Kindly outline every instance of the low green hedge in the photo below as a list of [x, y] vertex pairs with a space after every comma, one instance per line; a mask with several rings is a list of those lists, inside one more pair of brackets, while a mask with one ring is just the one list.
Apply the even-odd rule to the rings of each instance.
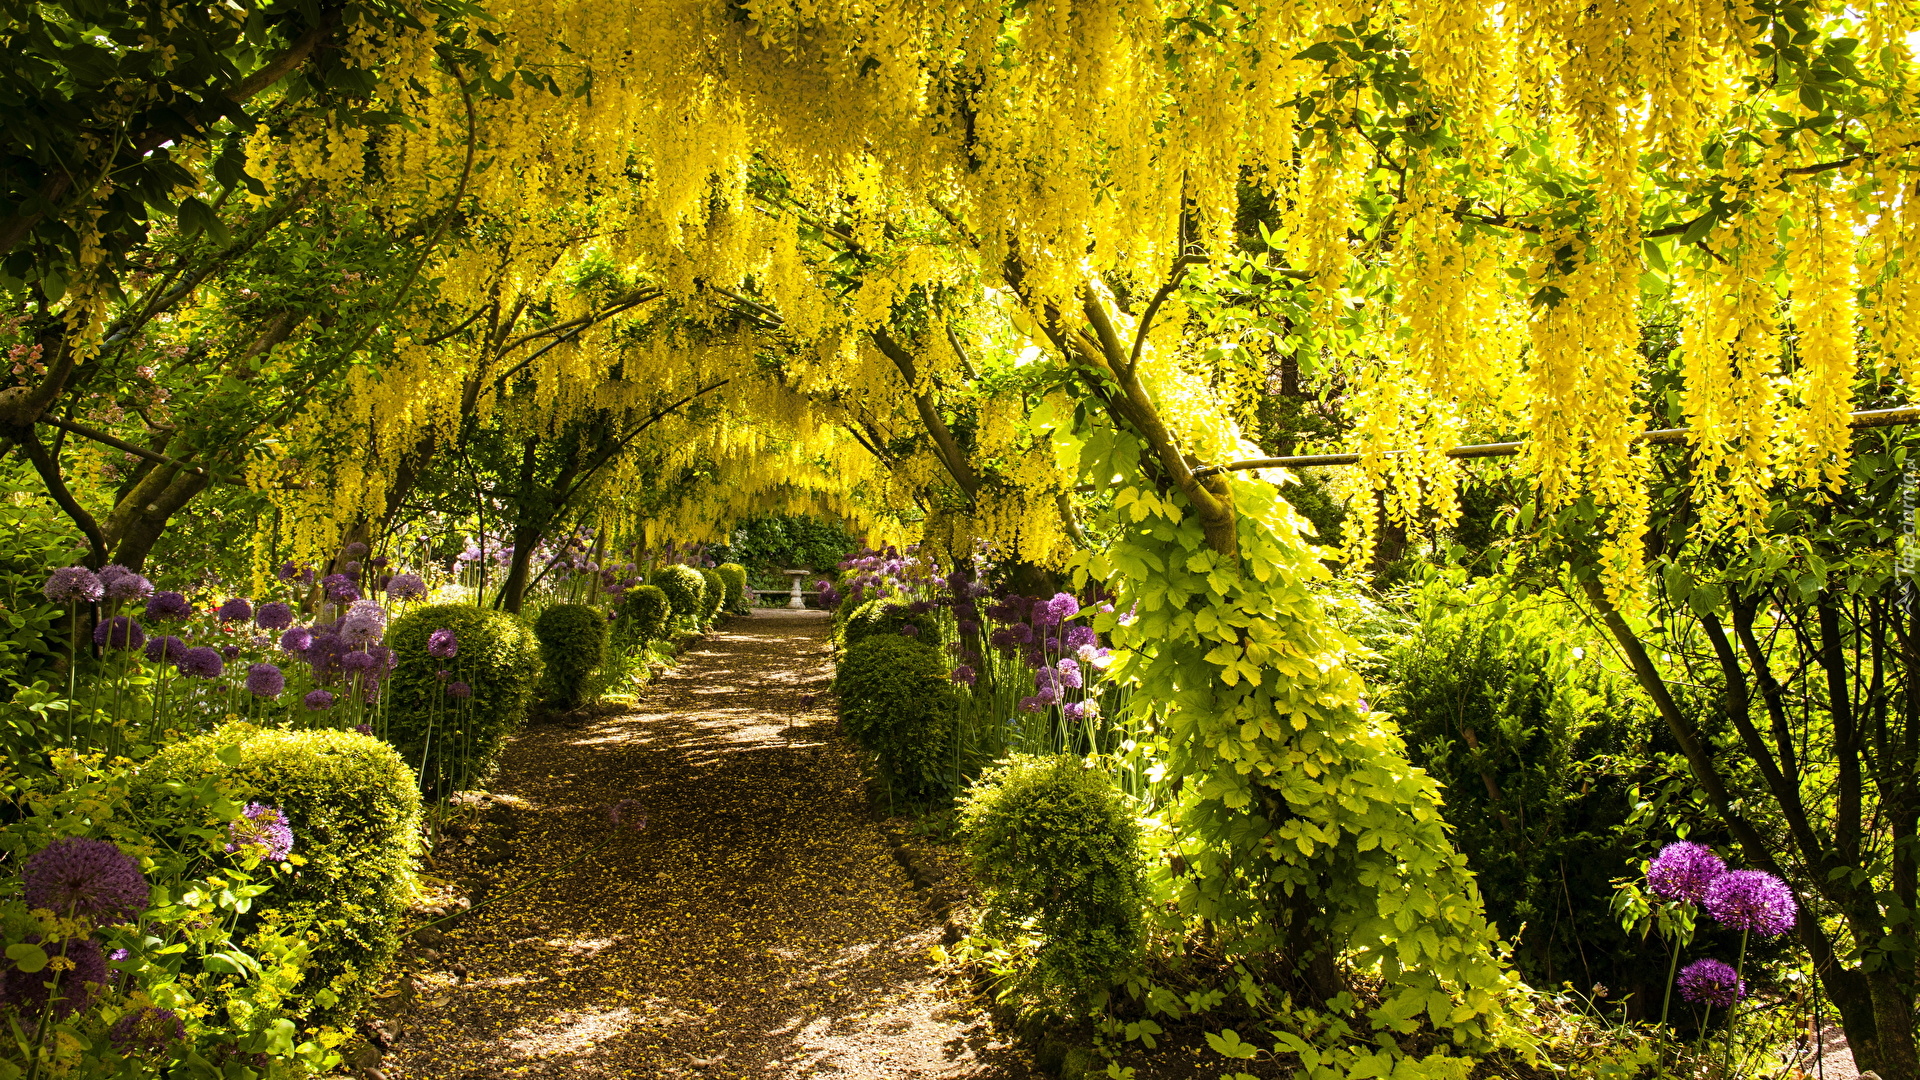
[[695, 568], [681, 564], [672, 564], [662, 568], [653, 575], [653, 584], [662, 590], [668, 600], [674, 620], [684, 618], [695, 623], [700, 621], [705, 605], [707, 587], [705, 579]]
[[349, 731], [326, 729], [288, 731], [233, 724], [169, 746], [142, 765], [141, 782], [153, 789], [147, 801], [156, 808], [166, 803], [159, 786], [173, 780], [191, 786], [211, 776], [237, 783], [249, 799], [280, 809], [293, 834], [293, 855], [304, 861], [294, 876], [277, 880], [248, 917], [258, 920], [269, 911], [290, 922], [310, 920], [318, 936], [300, 992], [305, 999], [319, 995], [315, 1016], [323, 1022], [345, 1022], [359, 1012], [390, 966], [400, 944], [399, 929], [415, 891], [414, 860], [418, 846], [421, 800], [414, 772], [389, 743]]
[[547, 703], [565, 708], [578, 707], [591, 696], [593, 680], [604, 662], [607, 636], [605, 616], [598, 608], [580, 604], [558, 604], [545, 609], [534, 622], [534, 629], [544, 666], [543, 697]]
[[625, 590], [618, 612], [618, 619], [632, 640], [642, 643], [665, 638], [674, 612], [666, 594], [661, 588], [653, 585], [638, 585]]
[[705, 588], [701, 613], [701, 621], [703, 625], [711, 625], [725, 605], [727, 585], [724, 578], [715, 569], [697, 568], [703, 580]]
[[[387, 638], [399, 661], [389, 681], [388, 737], [421, 775], [422, 790], [440, 798], [486, 780], [507, 737], [523, 723], [528, 705], [542, 675], [541, 653], [532, 630], [516, 615], [464, 605], [435, 605], [415, 609], [393, 623]], [[453, 659], [428, 655], [429, 635], [440, 629], [452, 629], [459, 646]], [[463, 701], [448, 694], [448, 687], [457, 680], [471, 688], [471, 696]], [[436, 675], [441, 669], [451, 673], [444, 682]]]
[[862, 603], [841, 621], [839, 628], [839, 645], [843, 651], [868, 638], [883, 635], [909, 636], [901, 633], [906, 626], [914, 626], [914, 637], [923, 643], [936, 647], [940, 644], [939, 624], [933, 612], [914, 614], [906, 602], [888, 598], [877, 598]]
[[725, 563], [716, 567], [715, 571], [725, 583], [724, 609], [731, 612], [744, 613], [749, 610], [750, 606], [747, 601], [748, 574], [745, 567], [737, 563]]
[[1030, 926], [1044, 939], [1025, 975], [1037, 990], [1059, 995], [1078, 1007], [1122, 981], [1137, 965], [1142, 948], [1145, 889], [1140, 827], [1129, 803], [1104, 771], [1089, 768], [1074, 755], [1048, 758], [1019, 755], [981, 777], [963, 799], [959, 809], [960, 830], [983, 890], [987, 908], [980, 928], [990, 936], [1009, 937]]
[[936, 798], [948, 792], [955, 719], [955, 700], [946, 665], [933, 647], [899, 635], [867, 637], [850, 647], [840, 660], [833, 685], [839, 697], [842, 727], [850, 737], [875, 755], [884, 778], [894, 792], [916, 801]]

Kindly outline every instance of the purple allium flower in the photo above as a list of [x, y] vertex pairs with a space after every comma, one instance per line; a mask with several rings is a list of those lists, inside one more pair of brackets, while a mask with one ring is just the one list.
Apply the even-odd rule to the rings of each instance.
[[108, 954], [108, 959], [112, 962], [120, 962], [129, 958], [130, 954], [130, 950], [123, 948], [117, 948]]
[[269, 663], [256, 663], [248, 667], [246, 679], [247, 690], [256, 697], [276, 698], [285, 690], [285, 679], [281, 668]]
[[270, 602], [260, 606], [254, 617], [255, 625], [263, 629], [272, 630], [284, 630], [292, 625], [294, 615], [290, 605], [283, 602]]
[[323, 689], [314, 689], [303, 697], [303, 705], [310, 711], [323, 711], [332, 707], [336, 698], [330, 691]]
[[918, 627], [910, 623], [901, 626], [899, 630], [900, 635], [910, 638], [917, 638], [921, 632]]
[[179, 637], [171, 635], [160, 635], [148, 640], [144, 653], [147, 660], [154, 662], [176, 662], [184, 656], [186, 645]]
[[452, 629], [442, 628], [432, 632], [428, 637], [427, 650], [429, 655], [438, 658], [451, 658], [457, 655], [458, 646], [457, 637]]
[[358, 559], [368, 554], [369, 546], [362, 542], [356, 541], [346, 545], [343, 553], [351, 559]]
[[1084, 624], [1076, 624], [1066, 630], [1062, 640], [1067, 650], [1077, 650], [1083, 647], [1097, 644], [1097, 637], [1092, 628]]
[[224, 660], [232, 660], [237, 658], [241, 652], [240, 647], [236, 644], [227, 643], [218, 647], [218, 650]]
[[1684, 1000], [1696, 1004], [1704, 1003], [1711, 1006], [1729, 1008], [1746, 995], [1744, 984], [1732, 967], [1717, 959], [1700, 959], [1682, 968], [1675, 981], [1675, 986]]
[[390, 560], [384, 556], [377, 556], [367, 561], [368, 565], [375, 569], [380, 569], [389, 565]]
[[233, 622], [250, 620], [254, 615], [252, 604], [246, 598], [230, 598], [221, 605], [216, 612], [216, 618], [223, 622]]
[[1040, 712], [1047, 702], [1036, 696], [1028, 696], [1020, 699], [1017, 706], [1020, 711], [1029, 712]]
[[145, 606], [145, 616], [150, 621], [168, 621], [188, 618], [193, 612], [182, 593], [175, 591], [161, 591], [153, 594]]
[[1059, 659], [1055, 669], [1059, 672], [1059, 684], [1067, 688], [1078, 689], [1084, 685], [1082, 674], [1078, 662], [1071, 657]]
[[982, 626], [978, 621], [967, 619], [961, 619], [956, 622], [960, 635], [971, 637], [978, 634]]
[[279, 647], [286, 652], [298, 654], [303, 653], [312, 645], [313, 636], [310, 630], [304, 627], [291, 627], [283, 632], [279, 640]]
[[43, 594], [51, 601], [58, 603], [90, 603], [100, 600], [104, 594], [103, 584], [92, 571], [83, 566], [71, 566], [54, 570], [43, 586]]
[[1060, 699], [1062, 693], [1056, 685], [1048, 685], [1038, 689], [1034, 697], [1044, 704], [1052, 704]]
[[629, 798], [617, 801], [609, 807], [608, 818], [612, 824], [637, 832], [645, 829], [648, 820], [638, 800]]
[[264, 861], [275, 862], [284, 860], [293, 847], [294, 837], [282, 811], [278, 808], [258, 803], [249, 803], [241, 816], [228, 823], [229, 840], [224, 850], [231, 854], [245, 847], [256, 847], [264, 850], [257, 852]]
[[1703, 902], [1708, 885], [1725, 871], [1724, 861], [1704, 845], [1688, 841], [1680, 841], [1665, 846], [1651, 862], [1647, 875], [1647, 885], [1656, 895], [1669, 900], [1682, 900], [1697, 904]]
[[189, 675], [207, 679], [218, 677], [224, 670], [224, 662], [219, 652], [210, 647], [201, 646], [187, 649], [176, 665], [182, 675]]
[[907, 605], [909, 613], [914, 614], [925, 614], [931, 612], [934, 608], [934, 604], [927, 600], [916, 600]]
[[415, 600], [422, 599], [428, 594], [423, 579], [416, 573], [403, 573], [394, 576], [386, 583], [385, 590], [391, 600]]
[[1033, 642], [1034, 638], [1033, 627], [1026, 623], [1016, 623], [1007, 628], [1012, 642], [1019, 644], [1027, 644]]
[[81, 917], [101, 926], [131, 920], [147, 907], [151, 895], [150, 886], [136, 863], [110, 841], [62, 836], [28, 858], [22, 872], [24, 897], [30, 908], [51, 910], [61, 917]]
[[0, 999], [21, 1012], [38, 1013], [48, 1007], [50, 995], [57, 994], [51, 1003], [54, 1017], [64, 1017], [85, 1008], [108, 982], [107, 962], [102, 946], [93, 938], [69, 938], [57, 943], [46, 943], [40, 934], [28, 933], [26, 943], [42, 945], [48, 956], [62, 957], [73, 966], [61, 973], [56, 990], [50, 990], [49, 983], [54, 982], [48, 969], [28, 974], [9, 964], [0, 980]]
[[177, 1014], [170, 1010], [152, 1006], [144, 1006], [123, 1015], [109, 1030], [109, 1039], [122, 1053], [162, 1052], [185, 1038], [185, 1027]]
[[448, 685], [447, 692], [451, 697], [464, 699], [471, 696], [471, 689], [467, 682], [456, 680]]
[[339, 663], [341, 670], [349, 676], [359, 675], [366, 676], [373, 672], [377, 665], [375, 658], [364, 651], [351, 651], [341, 657]]
[[352, 580], [345, 574], [329, 574], [321, 579], [320, 583], [327, 601], [335, 603], [343, 603], [360, 599], [359, 593]]
[[146, 642], [146, 636], [140, 624], [129, 616], [119, 616], [96, 623], [93, 635], [94, 644], [113, 649], [138, 649]]
[[1062, 707], [1064, 715], [1069, 719], [1076, 720], [1083, 719], [1086, 711], [1086, 705], [1082, 702], [1069, 702]]
[[1003, 627], [993, 631], [988, 638], [989, 644], [995, 647], [1008, 648], [1015, 644], [1011, 630]]
[[973, 687], [977, 682], [977, 674], [973, 667], [964, 664], [954, 668], [949, 677], [951, 681]]
[[356, 560], [349, 560], [342, 566], [342, 572], [352, 577], [357, 577], [363, 569], [362, 564]]
[[146, 599], [153, 594], [153, 586], [147, 578], [118, 564], [114, 564], [103, 568], [98, 575], [105, 599], [114, 602]]
[[1722, 925], [1767, 937], [1777, 936], [1791, 928], [1795, 923], [1796, 905], [1790, 888], [1777, 877], [1759, 870], [1742, 870], [1722, 873], [1707, 886], [1702, 906]]
[[369, 600], [359, 600], [354, 602], [340, 623], [342, 636], [348, 641], [355, 644], [369, 644], [379, 641], [385, 633], [387, 622], [387, 613], [379, 603]]
[[300, 567], [294, 562], [288, 559], [276, 572], [276, 577], [283, 582], [291, 581], [300, 573]]
[[1056, 625], [1079, 614], [1080, 606], [1076, 598], [1070, 594], [1062, 592], [1057, 594], [1047, 602], [1047, 609], [1051, 617], [1051, 621]]
[[353, 730], [357, 733], [362, 735], [371, 737], [373, 734], [372, 725], [365, 723], [356, 724]]

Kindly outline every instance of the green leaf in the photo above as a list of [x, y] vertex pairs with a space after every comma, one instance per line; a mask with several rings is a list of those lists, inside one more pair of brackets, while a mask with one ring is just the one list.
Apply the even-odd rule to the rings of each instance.
[[17, 943], [7, 947], [4, 954], [13, 961], [17, 969], [24, 973], [36, 973], [45, 969], [49, 962], [49, 958], [44, 950], [38, 945], [30, 943]]

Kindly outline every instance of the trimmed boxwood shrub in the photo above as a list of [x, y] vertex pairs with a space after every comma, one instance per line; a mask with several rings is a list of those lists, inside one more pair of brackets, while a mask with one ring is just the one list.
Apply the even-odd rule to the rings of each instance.
[[1089, 768], [1076, 756], [1041, 757], [1017, 755], [1006, 764], [988, 772], [963, 796], [958, 821], [987, 905], [981, 929], [991, 936], [1009, 937], [1030, 925], [1044, 939], [1027, 974], [1035, 989], [1060, 995], [1077, 1007], [1123, 980], [1137, 963], [1142, 949], [1145, 891], [1140, 826], [1127, 800], [1104, 771]]
[[[915, 638], [931, 646], [936, 646], [940, 643], [939, 626], [932, 613], [914, 614], [906, 602], [885, 598], [876, 598], [860, 605], [840, 624], [841, 646], [844, 650], [867, 638], [878, 635], [894, 635]], [[903, 633], [904, 627], [914, 627], [913, 634]]]
[[[389, 681], [388, 736], [409, 763], [422, 772], [421, 786], [430, 796], [443, 797], [460, 788], [482, 782], [490, 772], [507, 737], [521, 725], [542, 671], [539, 647], [531, 629], [516, 615], [464, 605], [433, 605], [412, 610], [392, 624], [387, 638], [399, 661]], [[427, 651], [429, 635], [441, 628], [453, 630], [458, 644], [456, 657], [448, 659], [432, 657]], [[447, 695], [445, 687], [453, 681], [465, 682], [472, 691], [463, 703]], [[439, 669], [451, 672], [446, 684], [436, 676]]]
[[577, 707], [589, 698], [594, 677], [604, 662], [606, 645], [606, 618], [598, 608], [580, 604], [558, 604], [545, 609], [535, 621], [534, 628], [544, 666], [543, 697], [547, 703], [566, 708]]
[[318, 936], [299, 995], [320, 1005], [315, 1015], [324, 1022], [345, 1022], [361, 1010], [391, 964], [400, 944], [398, 931], [415, 891], [414, 864], [420, 825], [420, 798], [414, 772], [389, 743], [346, 730], [276, 730], [235, 723], [167, 747], [142, 765], [142, 782], [155, 788], [146, 798], [156, 809], [166, 801], [158, 786], [173, 780], [190, 786], [212, 776], [238, 783], [251, 800], [281, 809], [294, 837], [293, 855], [304, 861], [294, 876], [279, 878], [255, 906], [250, 919], [270, 912], [289, 922], [309, 921]]
[[833, 686], [839, 695], [841, 723], [848, 735], [875, 755], [884, 779], [893, 791], [913, 800], [927, 800], [947, 792], [955, 718], [955, 701], [946, 666], [933, 647], [897, 634], [865, 638], [849, 648], [839, 662]]
[[703, 625], [710, 625], [723, 608], [726, 597], [726, 581], [716, 570], [702, 567], [697, 569], [704, 582], [703, 606], [701, 610], [701, 621]]
[[673, 618], [685, 618], [695, 622], [699, 621], [705, 605], [706, 583], [704, 577], [694, 568], [680, 563], [663, 567], [654, 574], [653, 584], [663, 591], [669, 603]]
[[743, 613], [749, 610], [746, 593], [748, 581], [748, 575], [745, 567], [737, 563], [723, 563], [715, 568], [715, 572], [721, 577], [725, 584], [725, 594], [724, 607], [728, 612]]
[[664, 591], [655, 585], [638, 585], [625, 591], [618, 613], [619, 620], [624, 624], [634, 640], [644, 643], [665, 637], [674, 612]]

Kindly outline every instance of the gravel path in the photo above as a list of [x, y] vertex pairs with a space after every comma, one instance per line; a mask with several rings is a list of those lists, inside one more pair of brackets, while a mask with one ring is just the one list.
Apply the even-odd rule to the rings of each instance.
[[[370, 1037], [391, 1047], [377, 1072], [392, 1080], [495, 1080], [500, 1077], [1028, 1077], [1019, 1054], [994, 1037], [979, 1010], [929, 970], [926, 955], [941, 926], [893, 858], [864, 796], [857, 756], [841, 739], [827, 707], [802, 712], [802, 699], [825, 690], [830, 675], [825, 618], [818, 613], [762, 609], [702, 639], [629, 713], [568, 724], [535, 726], [514, 740], [478, 828], [441, 845], [434, 869], [456, 893], [482, 897], [533, 882], [419, 943]], [[609, 827], [603, 811], [622, 798], [636, 800], [649, 825], [637, 834]]]

